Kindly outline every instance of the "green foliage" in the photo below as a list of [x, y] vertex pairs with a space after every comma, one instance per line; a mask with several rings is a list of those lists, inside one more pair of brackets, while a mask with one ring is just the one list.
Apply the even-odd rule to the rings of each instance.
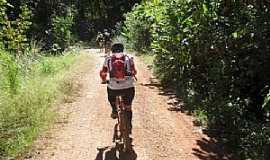
[[[234, 151], [238, 154], [241, 159], [268, 159], [270, 122], [269, 108], [270, 50], [270, 27], [269, 4], [262, 2], [238, 2], [230, 1], [227, 3], [221, 0], [201, 1], [192, 0], [188, 1], [178, 0], [169, 1], [163, 0], [157, 0], [143, 3], [139, 6], [135, 7], [133, 11], [127, 15], [126, 28], [128, 28], [125, 33], [131, 42], [135, 44], [139, 41], [136, 36], [132, 37], [127, 35], [139, 35], [144, 33], [140, 30], [137, 30], [137, 26], [132, 24], [131, 20], [135, 21], [138, 16], [141, 23], [147, 24], [150, 31], [151, 43], [152, 52], [156, 54], [155, 63], [157, 76], [164, 82], [174, 86], [179, 95], [184, 99], [186, 106], [198, 116], [201, 123], [206, 124], [210, 130], [217, 130], [220, 137], [223, 142], [229, 144]], [[151, 20], [145, 23], [141, 18], [146, 17]], [[137, 51], [144, 48], [136, 48]]]
[[17, 63], [15, 58], [11, 55], [3, 51], [0, 51], [0, 75], [1, 73], [0, 80], [0, 89], [3, 90], [9, 90], [7, 91], [11, 94], [15, 94], [17, 90], [19, 83], [19, 76], [18, 69], [19, 71], [19, 66]]
[[84, 40], [91, 38], [96, 35], [97, 30], [98, 31], [103, 31], [103, 29], [115, 29], [115, 25], [119, 22], [123, 20], [124, 18], [123, 14], [127, 12], [128, 11], [130, 11], [133, 5], [140, 2], [142, 0], [120, 0], [122, 1], [116, 0], [104, 1], [96, 0], [86, 1], [88, 0], [84, 0], [77, 4], [78, 16], [76, 22], [76, 27], [78, 30], [79, 36]]
[[[0, 159], [8, 157], [15, 157], [24, 152], [28, 148], [29, 148], [40, 133], [53, 120], [54, 114], [50, 108], [55, 99], [61, 97], [65, 91], [65, 76], [67, 72], [66, 70], [74, 63], [77, 58], [74, 54], [70, 53], [57, 57], [47, 57], [33, 58], [31, 63], [27, 64], [21, 64], [26, 61], [17, 60], [16, 62], [14, 57], [6, 53], [1, 51], [0, 62], [1, 83], [0, 84], [1, 89], [0, 92]], [[54, 72], [49, 72], [44, 65], [46, 63], [50, 64], [50, 69]], [[16, 77], [13, 76], [13, 69], [16, 65]], [[10, 83], [14, 83], [10, 76], [16, 80], [16, 85], [11, 85]], [[13, 87], [11, 91], [16, 90], [16, 92], [10, 93], [10, 87]], [[31, 68], [26, 73], [25, 69], [27, 68]], [[2, 83], [5, 81], [12, 81], [7, 83]], [[30, 65], [26, 67], [21, 66]]]
[[2, 17], [1, 18], [2, 29], [0, 32], [0, 38], [3, 42], [5, 46], [5, 48], [13, 53], [15, 53], [18, 55], [22, 54], [24, 51], [29, 45], [26, 35], [28, 30], [30, 27], [32, 23], [31, 22], [31, 11], [25, 5], [20, 7], [21, 12], [16, 20], [12, 21], [8, 19], [6, 14], [1, 14]]
[[143, 59], [143, 61], [147, 66], [148, 64], [148, 68], [149, 66], [152, 70], [153, 66], [152, 67], [153, 64], [155, 59], [155, 55], [153, 54], [141, 54], [137, 55], [139, 56], [142, 61]]
[[262, 108], [264, 111], [265, 109], [266, 115], [264, 116], [270, 117], [269, 113], [270, 115], [270, 89], [268, 93], [265, 97], [264, 100], [264, 102]]
[[[37, 1], [31, 0], [0, 0], [0, 34], [1, 42], [5, 43], [5, 48], [11, 50], [12, 54], [19, 54], [23, 53], [25, 48], [29, 47], [29, 40], [32, 39], [39, 41], [43, 41], [43, 46], [41, 47], [45, 50], [50, 50], [55, 53], [61, 52], [68, 47], [68, 45], [77, 40], [84, 40], [91, 41], [98, 31], [103, 31], [104, 27], [110, 30], [116, 29], [115, 25], [124, 18], [123, 14], [130, 10], [134, 4], [140, 2], [140, 0], [131, 1], [125, 0], [120, 1], [116, 0], [108, 1], [91, 0], [93, 1], [79, 0], [72, 0], [68, 1], [64, 0], [57, 0], [49, 1], [41, 0]], [[0, 44], [0, 47], [3, 48], [3, 44]]]
[[6, 7], [7, 3], [6, 0], [0, 0], [0, 21], [1, 25], [3, 25], [5, 21], [5, 15]]
[[74, 21], [74, 13], [73, 13], [71, 8], [68, 8], [67, 11], [66, 15], [62, 16], [54, 16], [52, 19], [52, 34], [54, 41], [55, 44], [53, 46], [53, 52], [58, 52], [59, 49], [63, 51], [63, 50], [69, 46], [72, 39], [72, 28]]
[[151, 33], [150, 35], [151, 25], [152, 24], [151, 20], [144, 12], [145, 9], [143, 5], [138, 5], [134, 7], [132, 12], [128, 13], [126, 16], [125, 26], [123, 29], [122, 35], [126, 38], [128, 43], [130, 43], [131, 46], [130, 47], [135, 50], [140, 52], [144, 52], [148, 51], [151, 43]]

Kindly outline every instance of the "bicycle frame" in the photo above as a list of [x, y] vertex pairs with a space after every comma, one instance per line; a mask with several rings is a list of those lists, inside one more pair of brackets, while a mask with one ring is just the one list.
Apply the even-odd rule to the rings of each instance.
[[[131, 144], [129, 136], [129, 131], [130, 127], [129, 125], [124, 102], [122, 98], [122, 96], [117, 96], [116, 99], [116, 103], [118, 114], [117, 122], [115, 130], [115, 132], [117, 135], [114, 136], [114, 139], [116, 139], [116, 137], [115, 136], [117, 136], [117, 138], [122, 143], [123, 143], [123, 150], [126, 151], [131, 149]], [[116, 140], [116, 145], [118, 145], [118, 143]], [[115, 140], [113, 141], [115, 142]]]

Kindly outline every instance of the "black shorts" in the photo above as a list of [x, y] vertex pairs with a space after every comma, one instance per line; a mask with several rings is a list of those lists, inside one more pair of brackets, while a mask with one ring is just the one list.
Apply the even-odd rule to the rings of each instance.
[[135, 89], [134, 87], [126, 89], [117, 90], [113, 90], [107, 87], [108, 99], [112, 107], [115, 108], [116, 98], [116, 96], [120, 96], [120, 94], [123, 98], [125, 105], [130, 106], [131, 106], [133, 100], [135, 95]]

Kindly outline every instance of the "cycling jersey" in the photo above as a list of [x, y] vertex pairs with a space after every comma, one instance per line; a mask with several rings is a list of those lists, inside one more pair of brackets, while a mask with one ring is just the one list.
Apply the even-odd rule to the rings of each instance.
[[[123, 79], [118, 79], [110, 75], [110, 77], [108, 87], [109, 88], [113, 90], [117, 90], [130, 88], [134, 87], [134, 81], [133, 77], [135, 76], [137, 72], [135, 68], [135, 63], [134, 65], [133, 57], [126, 55], [125, 62], [127, 64], [126, 71], [127, 69], [126, 73], [129, 73], [125, 75]], [[102, 69], [100, 72], [100, 76], [103, 81], [106, 81], [107, 74], [110, 73], [111, 68], [112, 70], [111, 61], [112, 57], [110, 56], [105, 59]]]

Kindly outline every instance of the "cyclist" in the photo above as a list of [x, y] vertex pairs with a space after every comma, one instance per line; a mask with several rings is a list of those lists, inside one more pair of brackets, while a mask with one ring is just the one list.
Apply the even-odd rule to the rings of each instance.
[[132, 102], [134, 98], [135, 92], [134, 82], [134, 78], [137, 72], [135, 68], [135, 63], [134, 65], [133, 57], [129, 56], [123, 52], [124, 48], [123, 44], [119, 43], [116, 43], [111, 46], [112, 55], [106, 58], [103, 66], [101, 71], [100, 72], [100, 76], [102, 80], [102, 83], [106, 83], [107, 72], [108, 74], [109, 72], [109, 78], [110, 76], [109, 82], [107, 87], [108, 99], [110, 103], [112, 110], [111, 116], [113, 119], [117, 118], [116, 97], [116, 96], [121, 95], [122, 95], [127, 110], [127, 114], [130, 125], [131, 127], [132, 115], [132, 107], [131, 109]]
[[103, 45], [104, 41], [104, 37], [102, 33], [100, 32], [98, 32], [96, 39], [96, 41], [98, 44], [100, 48], [100, 52], [102, 52], [102, 48], [105, 47]]
[[103, 37], [104, 41], [105, 54], [108, 56], [109, 56], [109, 50], [111, 47], [112, 40], [111, 37], [111, 33], [106, 29], [104, 29]]

